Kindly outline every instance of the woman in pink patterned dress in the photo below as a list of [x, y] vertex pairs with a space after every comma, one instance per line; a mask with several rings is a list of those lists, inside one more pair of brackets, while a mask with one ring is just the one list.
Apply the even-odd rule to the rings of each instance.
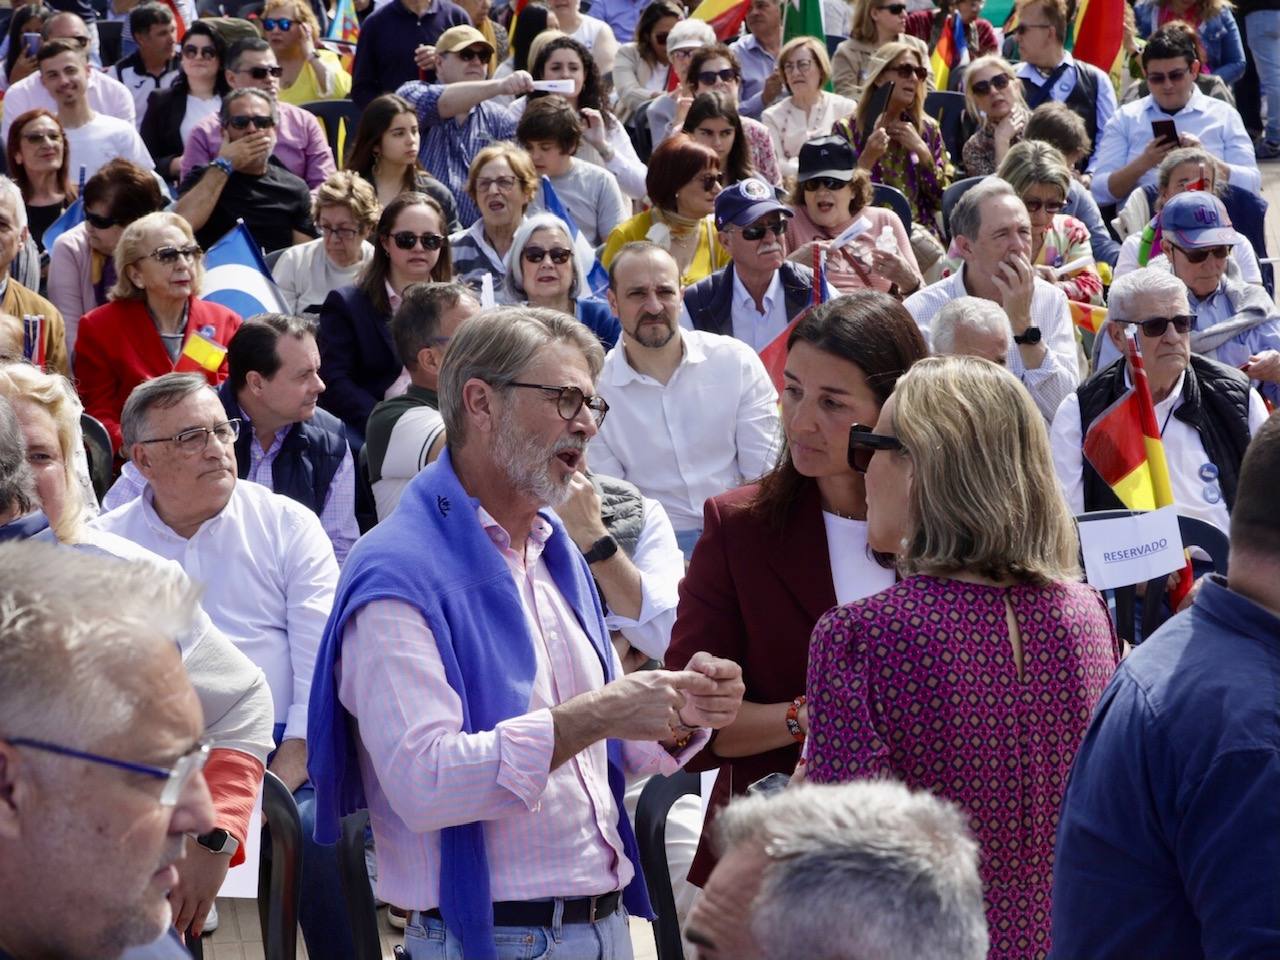
[[856, 431], [850, 439], [854, 466], [866, 471], [869, 545], [896, 553], [903, 580], [874, 596], [835, 608], [819, 621], [812, 636], [807, 685], [809, 720], [807, 779], [821, 783], [887, 776], [951, 799], [965, 808], [980, 845], [992, 960], [1043, 957], [1049, 949], [1052, 856], [1059, 808], [1073, 756], [1119, 655], [1106, 607], [1093, 589], [1079, 582], [1076, 533], [1055, 479], [1044, 422], [1023, 386], [1002, 367], [968, 356], [921, 360], [899, 381], [874, 430]]

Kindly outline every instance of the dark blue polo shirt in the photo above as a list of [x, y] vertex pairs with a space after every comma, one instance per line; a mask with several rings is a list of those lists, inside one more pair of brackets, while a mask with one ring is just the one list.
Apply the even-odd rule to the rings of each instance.
[[1123, 661], [1099, 703], [1069, 779], [1058, 832], [1054, 873], [1051, 959], [1058, 960], [1176, 960], [1280, 957], [1280, 617], [1209, 577], [1191, 609], [1171, 620]]
[[419, 18], [399, 0], [392, 0], [368, 16], [361, 25], [355, 58], [350, 98], [363, 109], [374, 98], [386, 93], [394, 93], [403, 83], [420, 79], [413, 53], [420, 44], [433, 45], [442, 33], [451, 26], [471, 23], [468, 14], [449, 0], [434, 0], [426, 13]]

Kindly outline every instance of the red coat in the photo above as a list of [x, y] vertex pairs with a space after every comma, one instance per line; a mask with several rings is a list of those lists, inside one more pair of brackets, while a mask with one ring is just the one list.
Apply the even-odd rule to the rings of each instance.
[[[78, 390], [87, 412], [104, 424], [118, 452], [122, 443], [120, 419], [124, 404], [134, 387], [146, 380], [175, 370], [143, 299], [112, 301], [85, 314], [81, 320], [75, 349], [74, 370]], [[187, 334], [198, 331], [225, 347], [242, 322], [237, 314], [223, 306], [193, 298], [189, 307]], [[205, 372], [209, 383], [215, 387], [227, 378], [228, 372], [225, 357], [217, 373]]]
[[[681, 670], [696, 651], [703, 650], [741, 664], [746, 690], [744, 700], [763, 704], [789, 701], [805, 693], [810, 635], [821, 615], [836, 605], [825, 527], [816, 483], [810, 481], [796, 499], [788, 515], [785, 530], [780, 531], [748, 509], [759, 488], [753, 484], [705, 501], [704, 528], [681, 586], [677, 618], [664, 665]], [[714, 755], [714, 740], [687, 765], [692, 770], [721, 767], [711, 798], [703, 837], [688, 878], [698, 885], [704, 884], [715, 862], [709, 838], [716, 813], [735, 795], [743, 794], [751, 783], [773, 772], [791, 774], [800, 756], [798, 743], [751, 756], [723, 760]]]

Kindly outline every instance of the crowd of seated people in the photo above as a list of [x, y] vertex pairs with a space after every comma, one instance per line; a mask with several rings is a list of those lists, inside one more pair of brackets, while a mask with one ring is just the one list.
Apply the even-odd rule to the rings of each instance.
[[[631, 957], [632, 919], [652, 917], [636, 813], [655, 778], [713, 771], [705, 806], [686, 796], [670, 808], [665, 842], [677, 926], [689, 957], [1203, 958], [1280, 953], [1274, 914], [1280, 819], [1262, 794], [1280, 770], [1280, 709], [1261, 693], [1280, 683], [1280, 534], [1270, 494], [1280, 462], [1280, 334], [1262, 174], [1280, 155], [1280, 14], [1273, 0], [1125, 0], [1117, 60], [1095, 65], [1076, 44], [1078, 1], [1014, 0], [1007, 21], [983, 19], [983, 0], [826, 0], [823, 31], [797, 35], [786, 0], [740, 0], [730, 27], [676, 0], [357, 0], [270, 0], [236, 12], [181, 0], [87, 2], [0, 10], [0, 542], [0, 603], [0, 668], [0, 712], [0, 959], [176, 957], [217, 926], [217, 891], [244, 854], [252, 800], [268, 770], [289, 788], [302, 821], [300, 932], [316, 960], [356, 956], [336, 846], [344, 815], [368, 808], [370, 878], [410, 957]], [[1198, 539], [1183, 568], [1139, 586], [1133, 619], [1101, 596], [1075, 517], [1167, 506]], [[119, 875], [70, 877], [62, 844], [87, 834], [78, 816], [121, 853]], [[83, 925], [43, 923], [56, 902], [84, 911]], [[347, 16], [359, 27], [354, 49], [335, 41]], [[49, 709], [75, 683], [86, 704]], [[108, 603], [112, 569], [130, 596]]]

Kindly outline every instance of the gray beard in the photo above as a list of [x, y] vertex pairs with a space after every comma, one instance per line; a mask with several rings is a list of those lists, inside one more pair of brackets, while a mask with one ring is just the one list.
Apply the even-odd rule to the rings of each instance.
[[493, 457], [511, 485], [520, 493], [531, 498], [541, 506], [554, 508], [563, 504], [570, 494], [569, 478], [559, 482], [552, 474], [551, 459], [560, 451], [567, 449], [585, 450], [585, 442], [572, 438], [562, 438], [550, 446], [544, 446], [530, 435], [521, 433], [511, 416], [501, 418], [494, 442]]

